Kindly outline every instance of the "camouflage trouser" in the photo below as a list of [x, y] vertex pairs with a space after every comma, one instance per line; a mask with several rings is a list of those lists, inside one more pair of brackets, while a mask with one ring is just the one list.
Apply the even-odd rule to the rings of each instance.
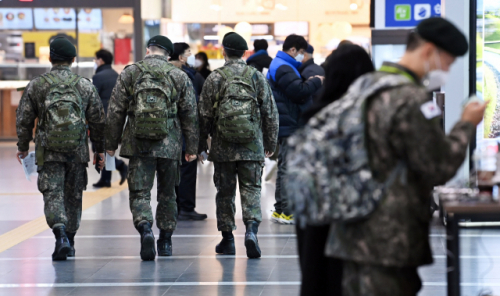
[[38, 189], [43, 194], [44, 200], [44, 210], [47, 223], [51, 228], [56, 224], [65, 224], [67, 232], [75, 232], [78, 230], [81, 218], [82, 206], [82, 194], [87, 184], [87, 178], [86, 163], [45, 162], [42, 168], [39, 172], [38, 181]]
[[237, 161], [235, 162], [214, 162], [214, 182], [217, 189], [216, 200], [216, 205], [217, 223], [219, 231], [232, 231], [236, 229], [234, 216], [235, 212], [236, 181], [238, 180], [242, 204], [243, 218], [244, 222], [252, 220], [256, 221], [260, 223], [262, 218], [260, 203], [261, 191], [261, 180], [262, 176], [263, 162], [255, 161]]
[[394, 267], [386, 267], [380, 266], [359, 264], [351, 261], [344, 261], [343, 282], [342, 292], [343, 296], [384, 296], [388, 295], [395, 296], [415, 296], [421, 288], [422, 284], [416, 267], [408, 267], [404, 268]]
[[157, 173], [157, 198], [158, 202], [156, 214], [157, 225], [159, 229], [171, 232], [175, 230], [176, 226], [177, 209], [175, 187], [179, 181], [179, 161], [170, 159], [149, 157], [131, 157], [129, 163], [128, 180], [129, 190], [130, 208], [133, 215], [133, 221], [136, 228], [141, 221], [147, 221], [153, 224], [153, 216], [150, 204], [151, 198], [151, 191], [154, 182], [155, 172]]

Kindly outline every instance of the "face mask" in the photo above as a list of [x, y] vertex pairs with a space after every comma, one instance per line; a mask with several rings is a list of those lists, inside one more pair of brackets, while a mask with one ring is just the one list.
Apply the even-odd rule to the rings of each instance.
[[438, 53], [437, 56], [436, 64], [438, 68], [438, 69], [430, 71], [427, 70], [430, 68], [428, 61], [425, 65], [427, 74], [423, 81], [423, 84], [429, 92], [440, 88], [444, 85], [445, 85], [448, 79], [449, 73], [441, 69], [441, 64], [440, 59]]
[[304, 54], [300, 54], [295, 57], [296, 61], [301, 62], [302, 62], [302, 61], [304, 58]]
[[194, 55], [192, 55], [188, 57], [187, 60], [187, 64], [193, 67], [195, 66], [195, 62], [196, 60]]
[[204, 63], [200, 60], [196, 59], [195, 62], [194, 67], [197, 68], [201, 67], [203, 64]]
[[94, 71], [96, 71], [98, 67], [97, 63], [94, 63]]

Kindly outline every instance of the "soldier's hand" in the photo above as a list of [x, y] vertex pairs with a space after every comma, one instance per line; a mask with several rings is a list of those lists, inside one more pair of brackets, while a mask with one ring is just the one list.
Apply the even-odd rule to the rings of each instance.
[[115, 151], [107, 150], [106, 152], [109, 156], [113, 157], [115, 155]]
[[265, 153], [265, 157], [268, 158], [272, 157], [274, 154], [274, 152], [266, 151]]
[[100, 158], [101, 160], [99, 161], [99, 165], [98, 165], [100, 169], [100, 170], [104, 170], [103, 169], [105, 165], [105, 158], [104, 153], [99, 153]]
[[469, 122], [477, 126], [483, 119], [485, 111], [486, 108], [489, 102], [490, 101], [484, 102], [475, 101], [468, 103], [464, 108], [462, 115], [461, 121], [468, 122]]
[[187, 162], [191, 162], [195, 160], [197, 157], [197, 155], [191, 155], [186, 153], [185, 155], [185, 159]]
[[24, 159], [29, 153], [29, 151], [17, 151], [16, 156], [17, 159], [20, 164], [22, 164], [21, 159]]

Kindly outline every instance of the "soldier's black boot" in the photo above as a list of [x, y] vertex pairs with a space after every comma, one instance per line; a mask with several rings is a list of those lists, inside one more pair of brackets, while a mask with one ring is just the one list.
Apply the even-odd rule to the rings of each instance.
[[216, 246], [216, 250], [215, 248], [217, 254], [230, 255], [235, 255], [235, 243], [233, 234], [230, 232], [222, 231], [222, 234], [223, 238], [220, 243]]
[[245, 245], [248, 259], [249, 258], [260, 258], [261, 256], [261, 251], [258, 242], [257, 235], [259, 223], [255, 221], [247, 221], [246, 224]]
[[54, 253], [52, 255], [52, 260], [56, 261], [65, 260], [67, 259], [68, 252], [69, 254], [71, 250], [71, 248], [67, 235], [65, 231], [65, 226], [61, 224], [60, 224], [56, 226], [54, 226], [52, 230], [55, 236], [56, 240]]
[[155, 240], [154, 235], [151, 229], [151, 224], [146, 221], [142, 221], [138, 224], [137, 228], [141, 235], [141, 252], [140, 250], [141, 259], [145, 261], [151, 261], [155, 259], [156, 255], [155, 244]]
[[72, 232], [66, 232], [70, 245], [71, 249], [67, 256], [68, 257], [75, 257], [74, 238], [76, 234], [76, 232], [70, 233]]
[[157, 246], [158, 256], [172, 256], [172, 239], [171, 239], [173, 232], [168, 232], [164, 230], [160, 230], [160, 235], [158, 240], [157, 241]]

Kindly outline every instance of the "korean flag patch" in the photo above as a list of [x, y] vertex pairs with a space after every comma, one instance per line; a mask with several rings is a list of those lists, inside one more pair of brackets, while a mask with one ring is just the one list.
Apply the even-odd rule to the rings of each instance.
[[443, 113], [442, 112], [438, 106], [432, 101], [430, 101], [425, 103], [420, 107], [421, 111], [426, 119], [431, 119], [441, 115]]

